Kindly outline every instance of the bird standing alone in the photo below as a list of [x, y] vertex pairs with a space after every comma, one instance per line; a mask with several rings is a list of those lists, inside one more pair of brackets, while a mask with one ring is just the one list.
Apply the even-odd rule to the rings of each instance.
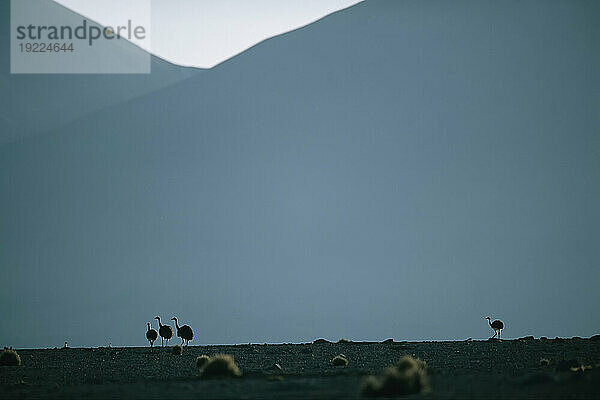
[[159, 315], [154, 318], [157, 319], [159, 324], [159, 333], [161, 337], [161, 345], [165, 346], [164, 345], [164, 341], [166, 340], [166, 344], [168, 345], [168, 341], [173, 337], [173, 330], [171, 326], [167, 325], [162, 325], [161, 322]]
[[147, 340], [149, 340], [151, 348], [152, 346], [153, 348], [153, 342], [157, 339], [158, 335], [157, 331], [154, 329], [150, 327], [150, 323], [148, 321], [147, 325], [147, 329], [146, 336]]
[[185, 340], [185, 345], [187, 346], [190, 340], [192, 340], [194, 335], [191, 327], [187, 325], [185, 325], [181, 327], [179, 327], [177, 317], [173, 317], [172, 320], [174, 320], [176, 325], [177, 332], [177, 336], [182, 338], [182, 344], [183, 346]]
[[500, 338], [501, 330], [504, 329], [504, 324], [503, 322], [499, 320], [495, 320], [492, 322], [490, 317], [489, 316], [484, 319], [487, 319], [490, 326], [494, 331], [495, 332], [493, 336], [489, 339], [496, 337], [497, 335], [499, 339]]

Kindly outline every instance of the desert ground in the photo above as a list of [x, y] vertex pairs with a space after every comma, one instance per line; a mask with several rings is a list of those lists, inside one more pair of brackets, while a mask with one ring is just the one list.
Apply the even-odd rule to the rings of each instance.
[[[308, 343], [304, 344], [253, 344], [222, 346], [189, 346], [179, 355], [172, 354], [171, 348], [156, 347], [39, 349], [35, 350], [18, 349], [22, 366], [0, 366], [0, 399], [38, 398], [145, 398], [361, 398], [361, 384], [369, 374], [381, 374], [383, 368], [393, 364], [406, 354], [427, 362], [429, 391], [409, 398], [600, 398], [600, 339], [596, 336], [590, 339], [539, 339], [527, 338], [497, 341], [395, 342]], [[199, 378], [195, 359], [202, 354], [213, 355], [221, 353], [232, 355], [244, 375], [238, 378], [212, 379]], [[348, 366], [333, 366], [330, 361], [342, 352], [349, 361]]]

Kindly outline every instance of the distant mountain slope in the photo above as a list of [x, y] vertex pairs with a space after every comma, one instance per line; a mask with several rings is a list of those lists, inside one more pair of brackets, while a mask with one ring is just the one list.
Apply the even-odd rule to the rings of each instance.
[[[600, 319], [578, 307], [598, 303], [600, 218], [599, 70], [598, 1], [414, 1], [370, 0], [296, 31], [266, 41], [211, 70], [164, 89], [81, 118], [53, 132], [0, 147], [0, 265], [14, 266], [4, 278], [13, 283], [0, 293], [5, 321], [0, 334], [9, 343], [60, 343], [67, 333], [74, 343], [104, 343], [106, 337], [139, 344], [141, 315], [180, 313], [189, 321], [202, 321], [201, 342], [296, 341], [323, 336], [337, 339], [350, 331], [355, 338], [447, 338], [484, 337], [488, 328], [481, 316], [511, 316], [507, 336], [595, 334]], [[8, 311], [17, 298], [28, 306], [40, 329], [26, 335], [12, 329], [22, 318]], [[53, 323], [55, 314], [68, 314], [58, 327]]]
[[[197, 69], [178, 67], [156, 57], [151, 57], [151, 75], [10, 75], [10, 0], [1, 0], [0, 5], [0, 52], [4, 55], [0, 61], [0, 87], [2, 94], [0, 101], [0, 143], [10, 142], [38, 133], [51, 130], [104, 107], [117, 104], [168, 86], [201, 72]], [[39, 11], [51, 15], [56, 15], [56, 21], [69, 21], [80, 22], [82, 17], [49, 0], [44, 3], [45, 9]], [[112, 62], [118, 62], [120, 57], [127, 57], [141, 50], [127, 42], [122, 42], [125, 46], [121, 48], [115, 46], [115, 53]]]

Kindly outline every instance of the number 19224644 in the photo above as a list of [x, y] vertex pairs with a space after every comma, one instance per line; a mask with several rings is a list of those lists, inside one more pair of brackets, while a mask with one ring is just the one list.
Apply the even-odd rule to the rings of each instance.
[[33, 43], [20, 43], [19, 48], [22, 53], [50, 53], [71, 52], [75, 51], [72, 43], [39, 43], [35, 42]]

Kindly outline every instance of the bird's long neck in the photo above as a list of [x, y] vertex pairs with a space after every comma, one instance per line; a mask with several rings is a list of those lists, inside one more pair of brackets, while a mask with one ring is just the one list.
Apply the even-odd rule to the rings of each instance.
[[490, 320], [489, 318], [487, 319], [490, 326], [492, 326], [491, 318]]
[[181, 329], [180, 328], [178, 324], [178, 320], [176, 319], [174, 319], [176, 326], [177, 329]]
[[147, 323], [147, 328], [149, 332], [150, 330], [150, 323]]
[[163, 327], [162, 326], [160, 319], [161, 318], [157, 318], [159, 325], [159, 327]]

